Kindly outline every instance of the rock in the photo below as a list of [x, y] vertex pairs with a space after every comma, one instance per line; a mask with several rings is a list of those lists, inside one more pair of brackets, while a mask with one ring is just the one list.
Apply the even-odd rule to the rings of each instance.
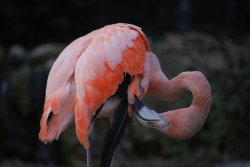
[[18, 67], [24, 63], [26, 58], [27, 53], [25, 47], [24, 49], [21, 45], [17, 44], [14, 44], [16, 45], [11, 46], [9, 50], [7, 58], [7, 62], [10, 66], [17, 67]]
[[34, 67], [39, 68], [46, 69], [46, 70], [50, 69], [52, 65], [55, 60], [59, 55], [64, 48], [65, 46], [61, 44], [50, 43], [46, 44], [40, 45], [35, 48], [29, 53], [31, 62]]
[[9, 56], [10, 56], [16, 59], [23, 59], [26, 53], [26, 51], [21, 45], [17, 44], [14, 44], [16, 45], [11, 46], [9, 50], [9, 54], [8, 52]]

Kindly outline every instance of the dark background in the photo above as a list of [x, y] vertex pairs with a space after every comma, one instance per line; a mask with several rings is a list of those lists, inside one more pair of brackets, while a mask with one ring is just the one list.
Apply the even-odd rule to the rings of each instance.
[[75, 38], [87, 33], [94, 29], [99, 28], [107, 24], [121, 22], [126, 22], [141, 26], [147, 34], [154, 37], [158, 37], [167, 32], [178, 32], [197, 31], [217, 35], [233, 36], [248, 33], [250, 28], [249, 21], [249, 4], [248, 0], [202, 0], [179, 0], [173, 1], [169, 0], [147, 1], [140, 0], [136, 1], [130, 0], [123, 1], [105, 0], [95, 1], [97, 0], [90, 0], [58, 1], [54, 0], [34, 1], [30, 0], [22, 1], [14, 0], [10, 1], [4, 0], [1, 3], [1, 9], [0, 13], [2, 18], [1, 35], [1, 43], [7, 47], [14, 43], [20, 43], [28, 47], [36, 46], [36, 44], [47, 42], [61, 42], [70, 41]]
[[[160, 0], [156, 1], [128, 0], [124, 1], [116, 0], [77, 0], [67, 1], [51, 0], [35, 1], [1, 0], [0, 5], [0, 144], [0, 167], [39, 166], [43, 167], [70, 166], [76, 167], [85, 165], [85, 151], [76, 138], [74, 126], [70, 128], [61, 136], [60, 140], [49, 145], [45, 145], [39, 141], [38, 136], [40, 118], [42, 111], [47, 75], [54, 60], [65, 46], [78, 37], [105, 25], [120, 22], [126, 22], [140, 26], [150, 40], [152, 51], [156, 53], [167, 76], [171, 78], [183, 71], [192, 70], [198, 70], [203, 72], [211, 83], [213, 95], [213, 102], [210, 115], [202, 130], [191, 139], [184, 141], [176, 141], [160, 133], [142, 126], [134, 119], [128, 127], [115, 157], [114, 166], [195, 166], [238, 167], [250, 165], [250, 114], [249, 110], [250, 86], [250, 1], [246, 0]], [[161, 102], [152, 97], [145, 98], [145, 103], [158, 111], [163, 111], [189, 105], [192, 97], [187, 93], [179, 102], [173, 103]], [[93, 137], [95, 143], [94, 150], [95, 166], [98, 166], [98, 162], [103, 136], [108, 127], [107, 120], [98, 120]]]

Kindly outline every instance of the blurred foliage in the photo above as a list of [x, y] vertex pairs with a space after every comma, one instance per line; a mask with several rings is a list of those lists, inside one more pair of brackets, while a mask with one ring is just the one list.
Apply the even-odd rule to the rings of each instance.
[[[181, 37], [175, 36], [176, 39], [181, 38], [182, 45], [175, 50], [175, 54], [172, 56], [178, 56], [178, 59], [182, 59], [185, 69], [185, 70], [198, 69], [204, 72], [210, 81], [212, 87], [213, 97], [213, 103], [211, 108], [211, 112], [205, 125], [201, 132], [195, 137], [187, 143], [188, 150], [198, 150], [203, 156], [209, 157], [217, 161], [222, 154], [225, 159], [236, 158], [244, 158], [248, 159], [250, 156], [248, 140], [249, 142], [250, 136], [247, 130], [250, 122], [248, 108], [250, 104], [246, 101], [249, 97], [249, 72], [250, 68], [249, 41], [249, 37], [242, 41], [237, 43], [234, 42], [229, 39], [211, 38], [210, 36], [205, 36], [202, 34], [192, 34]], [[173, 46], [178, 46], [175, 42], [171, 42]], [[184, 60], [190, 58], [189, 62]], [[175, 61], [174, 66], [178, 66]], [[167, 65], [170, 69], [171, 64]], [[166, 38], [171, 40], [171, 37]], [[192, 66], [198, 66], [195, 68]]]
[[[176, 34], [168, 34], [161, 40], [152, 42], [152, 49], [158, 56], [164, 72], [171, 78], [183, 71], [190, 70], [200, 70], [206, 75], [210, 82], [213, 94], [213, 101], [209, 117], [202, 130], [192, 138], [186, 141], [178, 141], [170, 139], [162, 139], [162, 135], [152, 131], [148, 132], [152, 134], [156, 137], [152, 137], [151, 145], [155, 148], [155, 142], [158, 147], [154, 152], [157, 158], [158, 154], [163, 155], [170, 160], [170, 165], [173, 161], [174, 166], [212, 166], [213, 163], [224, 160], [228, 160], [232, 158], [237, 159], [248, 159], [250, 156], [250, 147], [248, 143], [250, 139], [250, 134], [248, 130], [250, 122], [250, 116], [248, 111], [249, 105], [247, 101], [249, 98], [250, 85], [249, 78], [250, 62], [249, 41], [249, 37], [241, 41], [233, 42], [231, 39], [214, 37], [203, 34], [195, 33], [189, 33], [180, 35]], [[170, 109], [188, 106], [191, 100], [191, 94], [185, 94], [179, 102], [171, 103], [161, 102], [152, 97], [145, 98], [145, 103], [152, 108], [162, 112]], [[140, 140], [141, 147], [146, 149], [139, 152], [144, 155], [149, 145], [142, 145]], [[176, 157], [182, 159], [180, 164], [176, 162]], [[164, 150], [161, 152], [158, 150]]]

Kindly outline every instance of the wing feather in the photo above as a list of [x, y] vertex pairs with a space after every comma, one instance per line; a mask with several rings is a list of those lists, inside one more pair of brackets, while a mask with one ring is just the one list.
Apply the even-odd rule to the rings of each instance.
[[[143, 66], [145, 57], [145, 53], [149, 50], [147, 41], [145, 35], [141, 32], [140, 28], [133, 25], [118, 23], [120, 24], [109, 25], [88, 34], [74, 41], [65, 48], [54, 63], [49, 74], [47, 83], [45, 103], [44, 106], [44, 116], [42, 119], [41, 124], [43, 124], [42, 129], [46, 128], [45, 124], [46, 124], [48, 113], [52, 111], [56, 113], [60, 112], [63, 107], [67, 109], [75, 108], [75, 112], [76, 129], [79, 140], [87, 149], [88, 145], [88, 137], [91, 118], [95, 113], [97, 108], [112, 95], [116, 92], [119, 84], [123, 81], [124, 77], [123, 73], [127, 73], [133, 76], [135, 76], [144, 72]], [[134, 88], [129, 90], [132, 95], [135, 88]], [[75, 107], [73, 105], [75, 102]]]
[[39, 135], [40, 139], [44, 141], [50, 141], [57, 137], [57, 136], [51, 134], [55, 134], [56, 127], [60, 126], [58, 121], [53, 121], [54, 125], [50, 125], [50, 131], [48, 131], [48, 118], [51, 111], [55, 114], [61, 113], [66, 115], [67, 112], [74, 112], [75, 94], [75, 86], [74, 71], [75, 65], [78, 59], [81, 54], [88, 46], [97, 31], [95, 31], [87, 35], [77, 39], [70, 44], [63, 50], [54, 63], [50, 71], [47, 82], [45, 102], [44, 103], [44, 109], [40, 124], [41, 128]]
[[[115, 93], [119, 84], [124, 80], [124, 72], [133, 75], [143, 74], [143, 66], [146, 52], [148, 48], [144, 35], [139, 28], [128, 24], [116, 24], [114, 25], [110, 25], [100, 29], [86, 50], [77, 61], [75, 70], [76, 92], [76, 97], [77, 101], [76, 106], [76, 114], [81, 118], [76, 118], [76, 130], [81, 143], [83, 144], [85, 148], [88, 148], [87, 140], [88, 136], [80, 136], [83, 135], [88, 135], [91, 121], [78, 121], [81, 119], [90, 120], [102, 103]], [[83, 103], [89, 107], [81, 107]], [[83, 118], [84, 116], [89, 118]]]

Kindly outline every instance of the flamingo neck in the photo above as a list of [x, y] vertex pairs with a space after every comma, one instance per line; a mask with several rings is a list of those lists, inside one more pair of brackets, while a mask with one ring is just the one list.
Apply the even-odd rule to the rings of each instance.
[[211, 103], [212, 96], [211, 95], [211, 91], [210, 84], [202, 73], [197, 71], [193, 71], [195, 72], [184, 72], [179, 75], [175, 78], [177, 80], [172, 82], [171, 86], [172, 92], [170, 90], [170, 95], [176, 97], [173, 93], [180, 91], [181, 91], [181, 95], [185, 91], [189, 91], [192, 93], [193, 99], [190, 108], [194, 109], [194, 111], [198, 112], [198, 111], [205, 115], [206, 117], [209, 112]]
[[166, 134], [174, 138], [181, 139], [188, 138], [194, 135], [202, 127], [209, 112], [211, 103], [211, 89], [209, 84], [207, 80], [203, 74], [199, 72], [183, 72], [176, 77], [171, 80], [164, 79], [160, 85], [164, 86], [161, 92], [165, 92], [160, 94], [165, 100], [170, 101], [174, 101], [178, 99], [184, 92], [189, 91], [193, 94], [193, 98], [192, 102], [190, 106], [186, 108], [178, 109], [162, 113], [161, 114], [165, 121], [171, 124], [173, 126], [164, 130], [163, 130]]

